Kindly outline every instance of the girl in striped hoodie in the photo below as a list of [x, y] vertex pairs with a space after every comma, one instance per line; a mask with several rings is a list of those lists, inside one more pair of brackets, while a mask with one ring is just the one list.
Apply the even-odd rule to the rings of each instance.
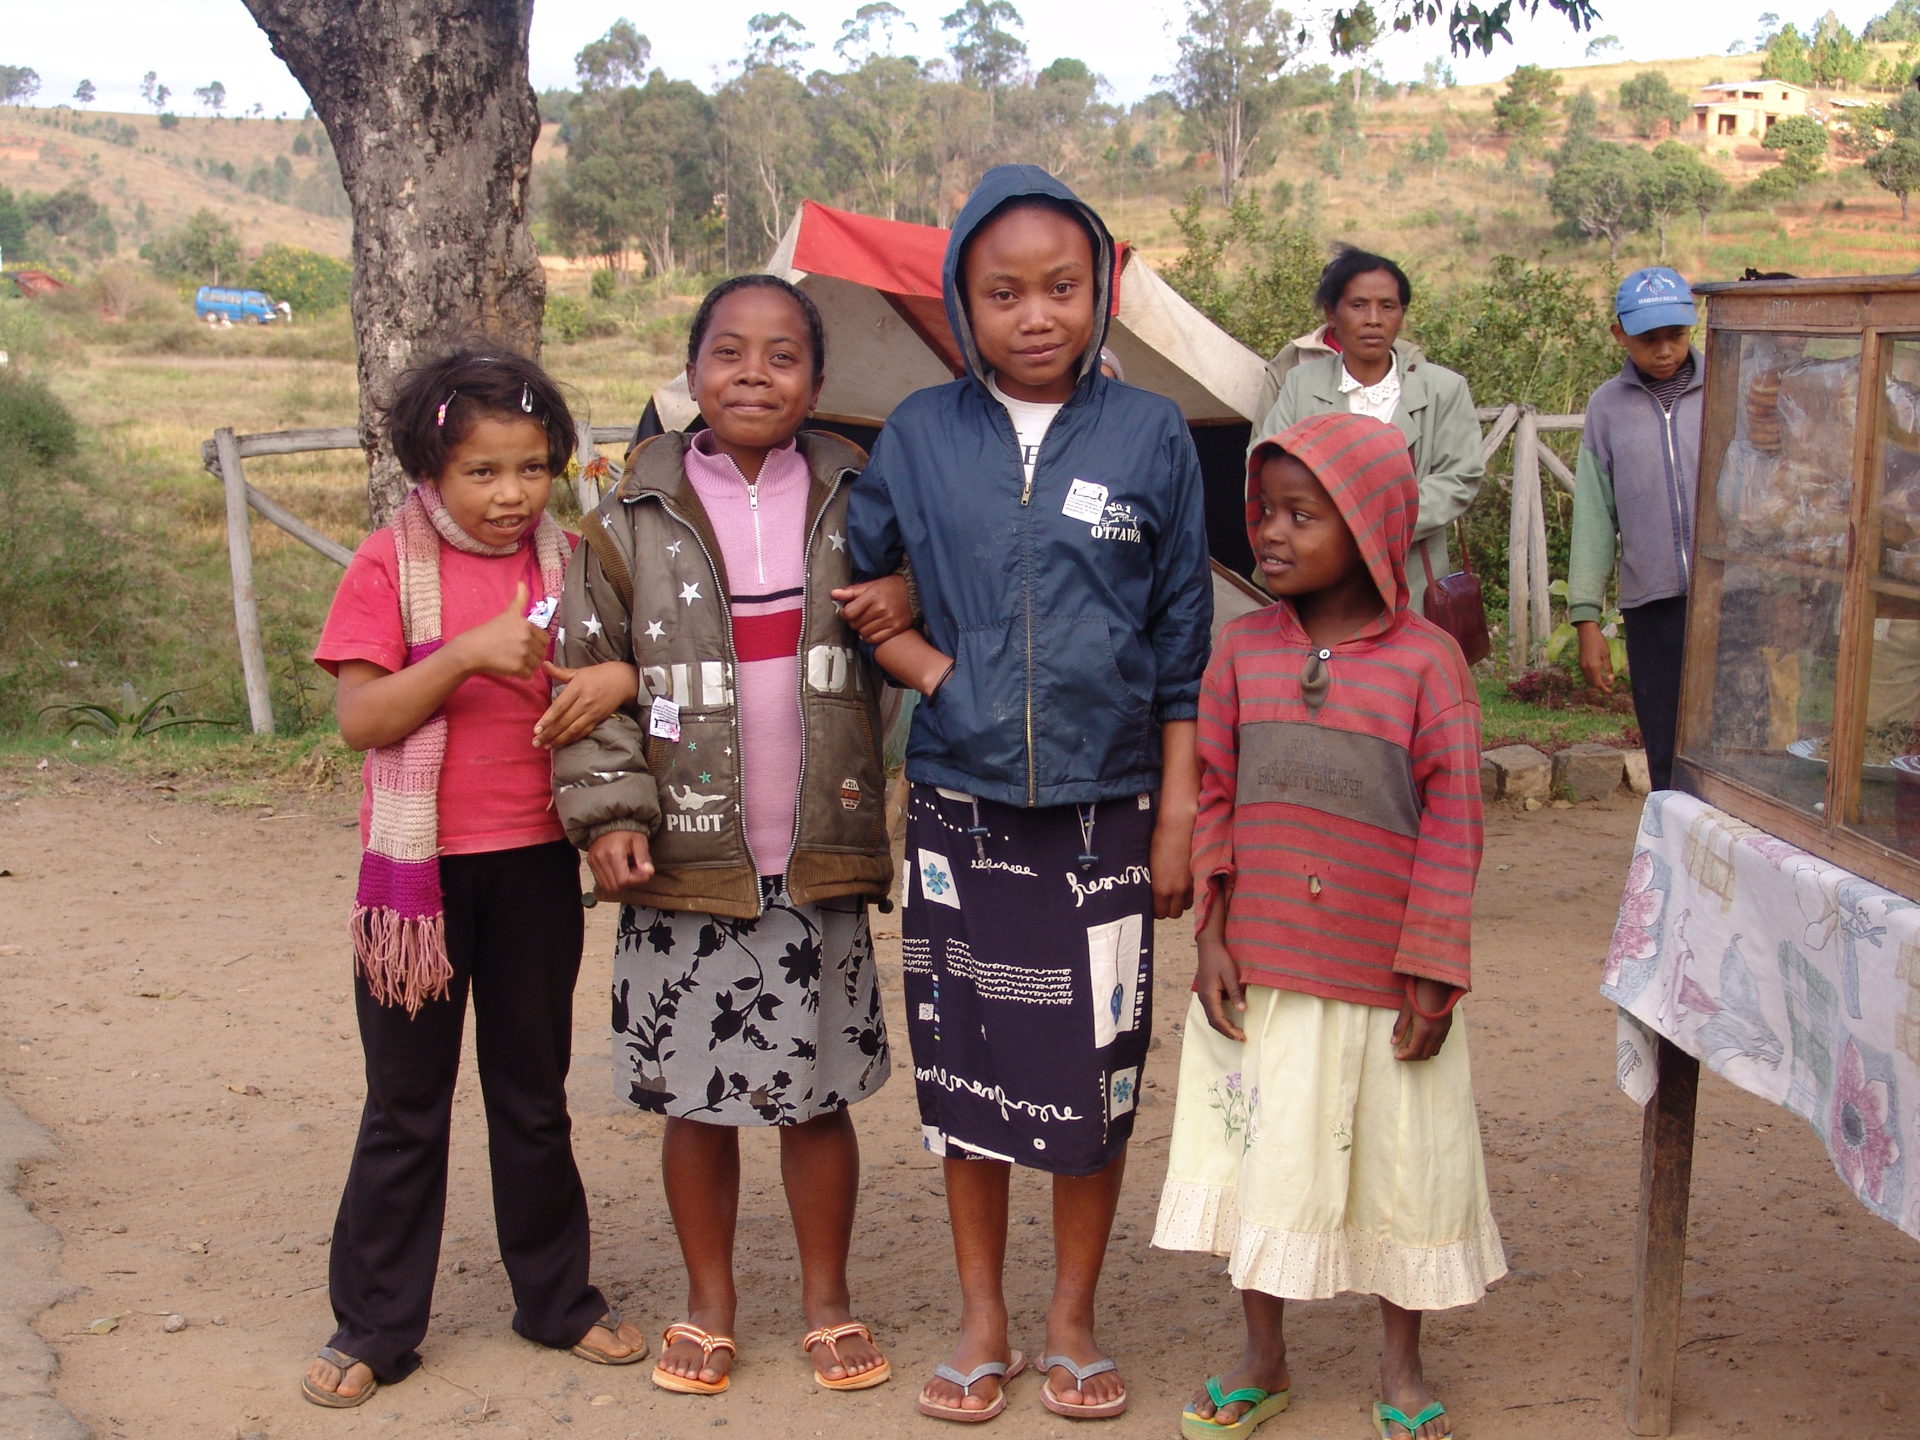
[[1418, 1343], [1422, 1311], [1473, 1303], [1506, 1269], [1485, 1183], [1464, 1029], [1451, 1012], [1468, 985], [1471, 900], [1481, 852], [1478, 697], [1455, 641], [1409, 608], [1404, 564], [1419, 500], [1400, 432], [1366, 416], [1333, 413], [1303, 419], [1251, 451], [1248, 526], [1264, 581], [1280, 602], [1227, 625], [1201, 688], [1198, 743], [1203, 776], [1194, 847], [1199, 963], [1184, 1036], [1172, 1151], [1154, 1239], [1157, 1246], [1230, 1256], [1229, 1276], [1242, 1294], [1248, 1341], [1239, 1365], [1209, 1380], [1182, 1417], [1192, 1440], [1242, 1436], [1286, 1406], [1290, 1383], [1281, 1326], [1283, 1302], [1355, 1291], [1379, 1296], [1385, 1334], [1374, 1426], [1388, 1440], [1442, 1440], [1452, 1425], [1423, 1380]]

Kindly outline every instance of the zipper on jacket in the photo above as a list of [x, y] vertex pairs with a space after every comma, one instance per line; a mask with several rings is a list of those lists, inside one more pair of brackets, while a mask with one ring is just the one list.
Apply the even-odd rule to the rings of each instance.
[[754, 532], [756, 559], [756, 569], [758, 582], [764, 585], [766, 581], [762, 543], [762, 535], [757, 496], [757, 481], [748, 481], [747, 487]]
[[[659, 501], [667, 513], [690, 532], [699, 546], [711, 573], [721, 611], [723, 636], [726, 649], [728, 683], [737, 687], [738, 664], [731, 626], [730, 602], [719, 578], [719, 567], [699, 531], [664, 498], [660, 496]], [[731, 708], [731, 726], [739, 793], [739, 833], [752, 869], [757, 918], [766, 909], [759, 881], [760, 870], [754, 857], [744, 818], [745, 778], [744, 747], [740, 724], [737, 688]], [[803, 720], [803, 763], [804, 759], [804, 724]]]
[[[807, 589], [810, 583], [810, 562], [820, 525], [837, 492], [845, 473], [835, 475], [827, 495], [808, 530], [803, 548], [802, 627], [796, 653], [798, 663], [796, 690], [800, 716], [800, 760], [796, 783], [793, 831], [787, 859], [783, 867], [783, 882], [790, 872], [792, 860], [801, 834], [802, 801], [808, 755], [808, 740], [805, 709], [806, 665], [805, 649], [806, 641]], [[741, 798], [744, 806], [744, 786]]]
[[[1684, 502], [1680, 494], [1677, 457], [1674, 441], [1674, 412], [1663, 405], [1658, 398], [1648, 389], [1649, 398], [1661, 415], [1667, 470], [1666, 474], [1680, 573], [1684, 585], [1690, 591], [1689, 537], [1686, 532]], [[1682, 397], [1676, 397], [1674, 404], [1676, 409]]]

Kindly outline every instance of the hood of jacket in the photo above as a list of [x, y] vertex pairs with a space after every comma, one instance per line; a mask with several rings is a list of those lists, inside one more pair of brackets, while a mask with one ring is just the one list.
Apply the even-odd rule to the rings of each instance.
[[1038, 166], [1011, 163], [989, 169], [968, 198], [951, 231], [943, 265], [943, 287], [946, 312], [970, 378], [984, 390], [989, 370], [982, 362], [961, 293], [960, 259], [973, 235], [1006, 201], [1029, 196], [1043, 196], [1070, 205], [1079, 215], [1094, 240], [1095, 330], [1079, 366], [1078, 386], [1083, 389], [1098, 372], [1098, 352], [1106, 340], [1113, 305], [1114, 241], [1099, 215], [1063, 183]]
[[1354, 536], [1363, 560], [1386, 606], [1386, 614], [1356, 635], [1356, 639], [1385, 630], [1410, 602], [1405, 567], [1419, 506], [1418, 485], [1401, 430], [1363, 415], [1337, 412], [1309, 416], [1258, 443], [1249, 454], [1246, 516], [1249, 539], [1257, 554], [1260, 515], [1259, 472], [1270, 452], [1285, 452], [1305, 464], [1328, 492]]

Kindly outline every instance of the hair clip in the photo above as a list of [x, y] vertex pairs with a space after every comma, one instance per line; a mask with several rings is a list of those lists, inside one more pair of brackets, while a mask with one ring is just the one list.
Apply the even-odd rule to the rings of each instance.
[[521, 399], [521, 405], [523, 412], [530, 414], [533, 407], [530, 389], [530, 384], [523, 383], [523, 391]]
[[441, 403], [437, 409], [436, 428], [444, 428], [448, 408], [452, 401], [457, 395], [457, 390], [450, 393], [446, 400]]

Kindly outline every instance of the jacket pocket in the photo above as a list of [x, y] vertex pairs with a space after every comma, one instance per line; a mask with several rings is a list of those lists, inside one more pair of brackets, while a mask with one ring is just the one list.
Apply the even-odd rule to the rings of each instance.
[[809, 730], [800, 805], [800, 848], [870, 854], [885, 850], [885, 798], [878, 751], [867, 700], [813, 696], [806, 707]]
[[726, 709], [705, 714], [680, 714], [681, 739], [666, 743], [664, 755], [655, 771], [661, 820], [654, 839], [656, 863], [664, 870], [745, 863], [745, 841], [740, 832], [739, 775], [736, 759], [729, 753], [733, 745], [732, 713]]
[[[1097, 783], [1135, 774], [1149, 765], [1153, 742], [1151, 657], [1144, 656], [1147, 674], [1130, 679], [1117, 659], [1109, 620], [1104, 616], [1036, 617], [1035, 720], [1036, 781], [1042, 786]], [[1127, 671], [1137, 669], [1143, 657], [1129, 653]]]
[[[953, 768], [984, 783], [1020, 787], [1026, 786], [1026, 686], [1028, 661], [1025, 616], [1018, 616], [996, 624], [972, 627], [959, 633], [954, 674], [931, 698], [919, 701], [908, 748], [908, 760], [925, 760]], [[1036, 630], [1035, 643], [1037, 664], [1039, 638]]]

